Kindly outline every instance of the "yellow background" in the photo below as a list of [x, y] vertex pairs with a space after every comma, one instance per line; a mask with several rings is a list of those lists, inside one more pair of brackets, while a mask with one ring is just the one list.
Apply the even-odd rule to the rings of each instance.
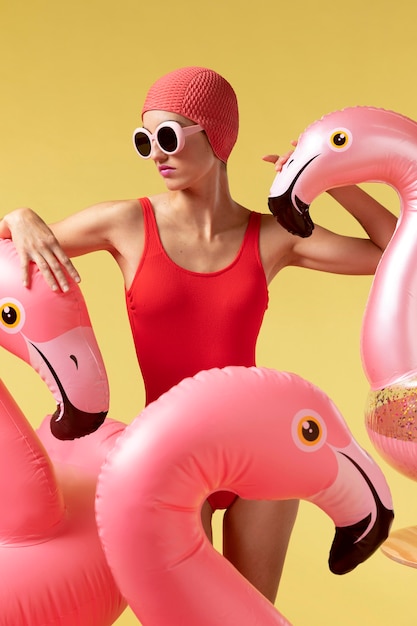
[[[208, 65], [226, 76], [238, 92], [241, 114], [241, 136], [228, 166], [234, 197], [254, 210], [267, 210], [266, 201], [274, 169], [260, 159], [265, 152], [284, 151], [308, 124], [331, 110], [358, 104], [386, 107], [417, 119], [415, 79], [417, 7], [412, 0], [349, 0], [292, 0], [286, 3], [275, 0], [144, 1], [136, 0], [19, 0], [13, 3], [0, 0], [0, 97], [1, 213], [28, 204], [51, 222], [96, 201], [155, 193], [164, 187], [151, 164], [138, 160], [131, 146], [131, 131], [138, 123], [141, 103], [149, 85], [161, 74], [182, 65]], [[368, 386], [362, 371], [359, 353], [361, 320], [370, 284], [370, 278], [338, 277], [290, 269], [277, 278], [271, 292], [271, 303], [259, 343], [258, 364], [297, 372], [322, 387], [339, 406], [358, 441], [376, 456], [364, 429], [363, 408]], [[392, 562], [380, 553], [345, 577], [336, 577], [327, 570], [327, 555], [333, 535], [332, 523], [321, 511], [303, 502], [291, 545], [277, 606], [297, 626], [415, 626], [417, 571]], [[124, 311], [123, 286], [113, 262], [104, 253], [75, 261], [84, 279], [82, 284], [109, 374], [111, 389], [111, 416], [129, 422], [143, 407], [143, 390]], [[50, 394], [29, 367], [1, 351], [1, 375], [34, 427], [53, 409]], [[396, 511], [395, 529], [417, 522], [417, 485], [380, 461], [391, 487]], [[358, 234], [358, 227], [328, 197], [319, 198], [312, 206], [314, 220], [346, 233]], [[398, 203], [394, 192], [381, 184], [371, 189], [397, 213]], [[128, 609], [117, 622], [117, 626], [128, 626], [139, 623]]]

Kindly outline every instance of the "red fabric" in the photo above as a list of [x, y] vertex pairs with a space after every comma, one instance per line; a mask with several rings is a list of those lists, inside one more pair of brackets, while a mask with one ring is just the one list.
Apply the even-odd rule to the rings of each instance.
[[196, 273], [180, 267], [171, 260], [162, 247], [151, 203], [146, 197], [141, 202], [144, 215], [145, 231], [145, 243], [143, 255], [130, 289], [126, 291], [126, 304], [136, 350], [145, 385], [147, 404], [157, 399], [160, 395], [185, 378], [207, 369], [232, 365], [254, 366], [256, 342], [268, 302], [268, 292], [266, 280], [259, 254], [259, 235], [261, 214], [253, 212], [250, 217], [242, 245], [234, 261], [224, 269], [213, 273]]

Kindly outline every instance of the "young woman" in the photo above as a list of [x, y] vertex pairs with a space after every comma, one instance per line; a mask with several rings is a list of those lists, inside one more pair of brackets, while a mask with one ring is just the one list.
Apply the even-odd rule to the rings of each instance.
[[[28, 286], [28, 264], [32, 259], [39, 267], [52, 289], [68, 288], [64, 268], [75, 281], [80, 279], [69, 258], [98, 250], [107, 250], [114, 257], [123, 275], [126, 290], [126, 303], [139, 362], [144, 379], [148, 403], [185, 377], [194, 375], [199, 370], [230, 365], [254, 366], [256, 342], [268, 300], [268, 285], [283, 267], [290, 265], [343, 274], [372, 274], [394, 230], [396, 219], [391, 213], [356, 186], [328, 192], [362, 225], [367, 238], [344, 237], [317, 226], [311, 238], [303, 239], [291, 235], [278, 225], [273, 216], [251, 211], [233, 200], [229, 189], [226, 163], [238, 134], [238, 108], [235, 94], [229, 83], [214, 71], [199, 67], [185, 67], [163, 76], [149, 89], [143, 109], [143, 127], [135, 131], [135, 144], [140, 155], [153, 161], [165, 183], [166, 192], [147, 198], [107, 202], [92, 206], [49, 227], [31, 209], [17, 209], [0, 220], [0, 238], [12, 238], [21, 257], [23, 280]], [[224, 519], [224, 555], [273, 603], [275, 599], [289, 540], [297, 511], [298, 502], [244, 501], [232, 493], [214, 494], [203, 507], [202, 518], [207, 534], [211, 538], [211, 517], [215, 508], [226, 508]], [[284, 160], [270, 154], [265, 160], [275, 162], [278, 170]]]

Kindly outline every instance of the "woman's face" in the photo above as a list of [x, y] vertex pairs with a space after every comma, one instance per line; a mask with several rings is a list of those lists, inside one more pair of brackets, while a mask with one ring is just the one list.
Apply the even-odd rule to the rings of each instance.
[[[156, 141], [152, 140], [151, 158], [154, 162], [168, 189], [172, 191], [194, 186], [202, 179], [206, 177], [220, 163], [219, 159], [215, 156], [205, 133], [202, 131], [185, 137], [185, 141], [183, 149], [175, 154], [167, 154], [161, 150]], [[164, 121], [177, 121], [182, 127], [191, 126], [195, 123], [177, 114], [164, 111], [147, 111], [143, 117], [143, 125], [150, 133], [154, 133], [156, 128]]]

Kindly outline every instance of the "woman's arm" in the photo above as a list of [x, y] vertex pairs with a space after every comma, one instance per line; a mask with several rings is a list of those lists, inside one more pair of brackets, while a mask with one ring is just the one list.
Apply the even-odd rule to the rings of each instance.
[[[355, 184], [330, 190], [326, 192], [331, 196], [358, 221], [368, 236], [363, 238], [345, 236], [335, 233], [317, 225], [310, 237], [304, 239], [292, 235], [286, 255], [286, 265], [293, 265], [330, 272], [344, 274], [373, 274], [381, 256], [392, 236], [396, 226], [397, 218], [388, 210], [376, 200]], [[267, 155], [263, 160], [274, 163], [276, 172], [280, 170], [293, 151], [292, 150], [281, 157], [277, 155]], [[280, 268], [280, 260], [276, 259], [276, 268]], [[268, 241], [273, 246], [271, 236]], [[278, 245], [277, 254], [281, 252]], [[295, 146], [297, 142], [291, 142]]]
[[396, 225], [397, 218], [382, 205], [359, 187], [353, 185], [331, 190], [328, 193], [355, 218], [364, 230], [368, 237], [351, 237], [337, 234], [317, 225], [311, 237], [304, 239], [296, 237], [293, 246], [293, 264], [323, 271], [344, 274], [373, 274], [382, 254], [393, 235]]
[[66, 272], [74, 281], [79, 282], [80, 278], [77, 271], [58, 241], [53, 231], [35, 212], [28, 208], [15, 209], [0, 220], [0, 238], [12, 238], [21, 261], [23, 286], [30, 287], [30, 280], [29, 265], [32, 260], [38, 266], [51, 289], [56, 290], [60, 288], [66, 292], [69, 287]]
[[332, 189], [327, 192], [356, 219], [368, 235], [370, 240], [383, 252], [392, 237], [397, 222], [397, 218], [381, 204], [359, 187], [355, 185]]
[[132, 229], [132, 221], [138, 214], [138, 202], [127, 200], [101, 203], [87, 208], [51, 225], [47, 225], [41, 217], [31, 209], [25, 208], [18, 209], [6, 215], [0, 222], [0, 238], [12, 238], [21, 260], [23, 283], [29, 287], [29, 263], [32, 261], [37, 264], [49, 286], [53, 289], [68, 290], [69, 279], [79, 282], [80, 276], [69, 258], [100, 250], [110, 251], [116, 257]]

